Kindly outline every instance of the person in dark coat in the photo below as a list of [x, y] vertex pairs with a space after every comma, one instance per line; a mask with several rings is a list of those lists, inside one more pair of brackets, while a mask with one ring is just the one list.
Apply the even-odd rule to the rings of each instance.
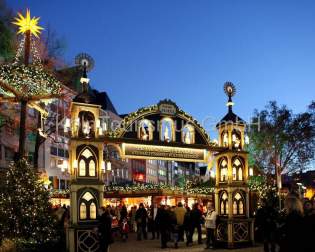
[[179, 237], [179, 231], [177, 223], [177, 220], [175, 212], [175, 206], [173, 207], [168, 209], [169, 219], [170, 231], [172, 239], [174, 242], [174, 246], [177, 250], [178, 247]]
[[156, 217], [159, 210], [160, 206], [159, 206], [156, 204], [155, 204], [152, 210], [152, 214], [154, 222], [154, 232], [152, 232], [152, 236], [155, 240], [156, 237], [159, 241], [160, 237], [160, 233], [158, 224], [156, 220]]
[[155, 211], [157, 210], [152, 204], [148, 211], [148, 232], [151, 232], [152, 236], [151, 235], [151, 240], [154, 240], [156, 237], [156, 233], [159, 240], [159, 234], [156, 226], [155, 217]]
[[148, 215], [146, 210], [144, 207], [143, 203], [140, 203], [138, 210], [136, 212], [135, 218], [137, 225], [137, 240], [139, 240], [139, 242], [142, 238], [141, 237], [143, 234], [143, 237], [146, 241], [147, 237], [147, 230], [146, 232], [147, 225], [147, 221]]
[[289, 195], [285, 201], [285, 210], [286, 214], [284, 223], [279, 230], [280, 238], [280, 252], [292, 252], [303, 251], [303, 228], [304, 230], [303, 223], [303, 207], [300, 199], [295, 196]]
[[100, 251], [103, 252], [108, 252], [110, 244], [114, 243], [113, 242], [112, 231], [111, 226], [112, 228], [112, 218], [110, 214], [109, 209], [107, 208], [102, 207], [100, 211], [100, 215], [99, 220], [98, 230], [100, 242]]
[[278, 210], [275, 206], [277, 205], [277, 201], [276, 203], [275, 200], [279, 200], [277, 198], [267, 197], [268, 200], [264, 200], [262, 203], [262, 207], [257, 211], [255, 222], [258, 229], [262, 237], [264, 244], [264, 252], [275, 252], [276, 250], [276, 238], [278, 223], [280, 219], [280, 216]]
[[191, 210], [187, 205], [186, 210], [186, 212], [184, 218], [184, 222], [183, 224], [186, 237], [186, 245], [189, 246], [190, 232], [192, 228], [191, 225], [191, 220], [190, 216], [191, 212]]
[[304, 211], [304, 225], [303, 223], [304, 230], [303, 234], [304, 240], [304, 251], [306, 252], [315, 251], [314, 245], [315, 231], [315, 214], [312, 203], [311, 201], [307, 201], [303, 203]]
[[127, 207], [123, 204], [120, 211], [120, 222], [121, 222], [125, 219], [127, 218], [128, 214]]
[[156, 218], [156, 222], [158, 226], [160, 232], [161, 242], [161, 248], [163, 249], [167, 248], [167, 243], [169, 239], [170, 233], [170, 217], [168, 212], [165, 206], [163, 205], [162, 204], [158, 210]]
[[191, 226], [190, 235], [188, 243], [188, 245], [193, 243], [193, 236], [195, 229], [197, 229], [198, 235], [198, 244], [202, 244], [202, 235], [201, 230], [202, 218], [202, 214], [199, 208], [199, 204], [197, 202], [195, 205], [194, 203], [193, 209], [190, 214], [191, 222]]

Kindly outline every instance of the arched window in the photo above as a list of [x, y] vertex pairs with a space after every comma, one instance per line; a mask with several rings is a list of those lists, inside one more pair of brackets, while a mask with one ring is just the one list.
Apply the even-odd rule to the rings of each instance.
[[228, 139], [228, 132], [227, 131], [223, 131], [221, 135], [221, 143], [223, 147], [228, 147], [229, 142]]
[[227, 166], [228, 166], [227, 160], [226, 158], [222, 158], [219, 163], [220, 173], [220, 182], [226, 182], [227, 180], [228, 170]]
[[90, 219], [96, 219], [97, 217], [97, 215], [96, 206], [94, 202], [92, 202], [90, 206]]
[[87, 210], [86, 205], [83, 201], [80, 205], [80, 219], [83, 220], [87, 219]]
[[148, 140], [152, 140], [153, 138], [153, 126], [151, 122], [149, 120], [145, 119], [141, 121], [140, 121], [138, 129], [138, 137], [139, 139], [147, 141]]
[[161, 122], [160, 131], [160, 140], [163, 141], [168, 142], [175, 141], [175, 132], [174, 121], [170, 118], [163, 118]]
[[79, 163], [79, 176], [86, 176], [86, 164], [84, 160], [82, 158]]
[[79, 136], [82, 137], [86, 138], [90, 138], [95, 136], [95, 118], [92, 112], [86, 111], [81, 111], [79, 114], [79, 126], [80, 124], [79, 131]]
[[229, 211], [228, 206], [228, 195], [226, 191], [224, 191], [221, 193], [220, 202], [220, 214], [223, 215], [227, 215]]
[[89, 163], [89, 176], [95, 176], [96, 174], [96, 168], [95, 161], [94, 160], [90, 160]]
[[241, 134], [239, 130], [234, 129], [232, 132], [232, 148], [238, 150], [242, 148], [241, 143]]
[[236, 181], [237, 179], [237, 171], [235, 167], [233, 165], [232, 171], [233, 181]]
[[79, 176], [82, 177], [94, 177], [96, 176], [97, 166], [97, 160], [95, 155], [93, 151], [88, 147], [86, 147], [79, 155], [79, 159], [78, 157], [79, 163]]
[[95, 220], [97, 216], [97, 211], [96, 200], [94, 196], [93, 196], [91, 192], [87, 191], [82, 196], [79, 201], [80, 202], [79, 207], [79, 219], [82, 220]]
[[186, 124], [183, 128], [181, 134], [182, 132], [181, 136], [182, 138], [182, 142], [186, 144], [193, 144], [195, 141], [195, 134], [194, 127], [192, 125]]
[[234, 193], [233, 200], [233, 215], [243, 215], [244, 213], [244, 199], [242, 195], [243, 194], [239, 192], [235, 192], [237, 193]]
[[244, 170], [243, 160], [241, 158], [237, 157], [233, 159], [232, 166], [233, 180], [236, 181], [242, 181], [243, 179], [243, 168]]
[[238, 170], [238, 177], [241, 182], [243, 179], [243, 170], [241, 166]]

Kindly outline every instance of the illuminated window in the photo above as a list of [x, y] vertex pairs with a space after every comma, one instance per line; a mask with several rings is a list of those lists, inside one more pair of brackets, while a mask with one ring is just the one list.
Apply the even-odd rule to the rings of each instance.
[[90, 160], [89, 165], [89, 176], [94, 176], [97, 174], [95, 173], [96, 171], [95, 161], [94, 160]]
[[243, 180], [243, 170], [241, 166], [238, 170], [238, 176], [239, 180]]
[[80, 219], [83, 220], [87, 219], [87, 210], [86, 205], [83, 201], [80, 205]]
[[233, 149], [237, 149], [237, 150], [242, 148], [241, 145], [241, 135], [240, 131], [236, 130], [233, 130], [232, 135], [232, 145]]
[[223, 133], [222, 131], [221, 138], [221, 142], [223, 147], [228, 147], [228, 143], [229, 145], [228, 140], [228, 132], [224, 131]]
[[236, 215], [237, 215], [238, 211], [238, 207], [236, 201], [234, 201], [233, 204], [233, 214]]
[[92, 204], [91, 202], [90, 209], [90, 219], [96, 219], [97, 216], [96, 211], [96, 206], [94, 202]]
[[226, 192], [224, 191], [221, 195], [220, 200], [221, 204], [220, 202], [220, 211], [221, 215], [227, 215], [228, 213], [228, 196]]
[[87, 138], [94, 137], [95, 135], [95, 119], [93, 113], [92, 113], [88, 111], [81, 111], [79, 114], [79, 126], [80, 124], [79, 132], [79, 136], [82, 137]]
[[93, 199], [94, 198], [90, 192], [86, 192], [83, 196], [82, 199], [87, 200], [85, 201], [89, 201]]
[[193, 144], [195, 141], [195, 134], [193, 126], [192, 126], [188, 124], [184, 126], [182, 130], [182, 142], [186, 144]]
[[86, 176], [86, 167], [85, 162], [82, 158], [79, 163], [79, 176]]
[[147, 141], [148, 140], [152, 140], [153, 138], [153, 128], [152, 124], [149, 120], [145, 119], [139, 123], [138, 132], [138, 137], [139, 139]]
[[79, 215], [80, 220], [95, 220], [97, 217], [97, 211], [96, 200], [94, 196], [93, 196], [91, 192], [85, 192], [81, 198], [80, 200]]
[[219, 164], [220, 170], [220, 181], [223, 182], [227, 181], [227, 175], [228, 171], [227, 166], [228, 164], [226, 158], [225, 158], [221, 159], [221, 160]]
[[88, 177], [95, 177], [96, 175], [97, 167], [97, 160], [90, 148], [86, 147], [81, 153], [79, 156], [78, 161], [79, 159], [79, 176], [83, 177], [87, 176]]
[[82, 156], [83, 156], [87, 159], [93, 156], [93, 155], [89, 149], [87, 148], [82, 152]]
[[163, 141], [168, 142], [175, 141], [175, 132], [174, 123], [172, 119], [170, 118], [163, 118], [161, 122], [160, 131], [160, 140]]
[[236, 215], [243, 215], [244, 213], [244, 200], [242, 195], [240, 195], [242, 194], [238, 192], [234, 194], [233, 201], [233, 214]]
[[232, 172], [233, 170], [233, 180], [242, 181], [243, 179], [243, 170], [244, 166], [243, 165], [243, 161], [239, 158], [237, 157], [233, 159]]
[[237, 180], [237, 172], [235, 167], [233, 167], [232, 170], [233, 179], [234, 181]]

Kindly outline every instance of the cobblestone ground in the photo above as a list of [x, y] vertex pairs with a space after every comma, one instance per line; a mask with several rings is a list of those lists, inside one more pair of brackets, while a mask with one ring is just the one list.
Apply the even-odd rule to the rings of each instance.
[[[204, 252], [208, 251], [210, 252], [213, 250], [205, 250], [205, 245], [199, 245], [195, 241], [192, 247], [187, 247], [183, 241], [179, 245], [179, 249], [173, 249], [173, 243], [168, 244], [169, 248], [161, 250], [160, 245], [160, 240], [148, 240], [136, 241], [136, 238], [134, 234], [131, 234], [127, 242], [123, 242], [118, 239], [116, 239], [115, 243], [111, 245], [109, 252], [170, 252], [168, 251], [177, 252]], [[240, 252], [263, 252], [263, 249], [260, 245], [255, 247], [239, 249], [217, 249], [214, 251], [221, 252], [231, 252], [235, 251]], [[197, 236], [194, 240], [196, 241]]]

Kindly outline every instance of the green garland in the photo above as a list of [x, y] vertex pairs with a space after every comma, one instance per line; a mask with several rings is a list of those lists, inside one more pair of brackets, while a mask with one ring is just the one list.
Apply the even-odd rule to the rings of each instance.
[[[45, 71], [41, 65], [32, 65], [26, 66], [23, 64], [19, 65], [15, 64], [9, 64], [0, 66], [0, 80], [10, 86], [21, 94], [26, 97], [41, 95], [51, 95], [60, 93], [62, 84], [55, 78], [51, 75]], [[8, 91], [0, 87], [0, 93], [4, 94], [11, 97], [15, 95]]]
[[[105, 186], [105, 192], [121, 192], [125, 193], [130, 192], [145, 192], [161, 190], [167, 190], [174, 191], [182, 193], [195, 194], [201, 194], [206, 195], [210, 194], [214, 192], [214, 187], [190, 187], [188, 186], [183, 188], [183, 187], [165, 185], [143, 184], [140, 184], [136, 185], [129, 185], [121, 186], [117, 185]], [[53, 198], [69, 198], [70, 196], [70, 190], [68, 189], [51, 189], [50, 192], [50, 197]]]
[[105, 192], [121, 192], [125, 193], [130, 192], [144, 192], [148, 191], [165, 190], [176, 191], [181, 193], [196, 194], [204, 194], [204, 195], [213, 193], [215, 188], [211, 187], [196, 187], [190, 188], [184, 187], [184, 188], [176, 186], [163, 185], [145, 184], [139, 184], [137, 185], [132, 185], [128, 186], [128, 185], [123, 186], [113, 185], [109, 186], [105, 186]]
[[51, 189], [49, 192], [51, 198], [69, 198], [70, 196], [70, 190], [68, 189]]

